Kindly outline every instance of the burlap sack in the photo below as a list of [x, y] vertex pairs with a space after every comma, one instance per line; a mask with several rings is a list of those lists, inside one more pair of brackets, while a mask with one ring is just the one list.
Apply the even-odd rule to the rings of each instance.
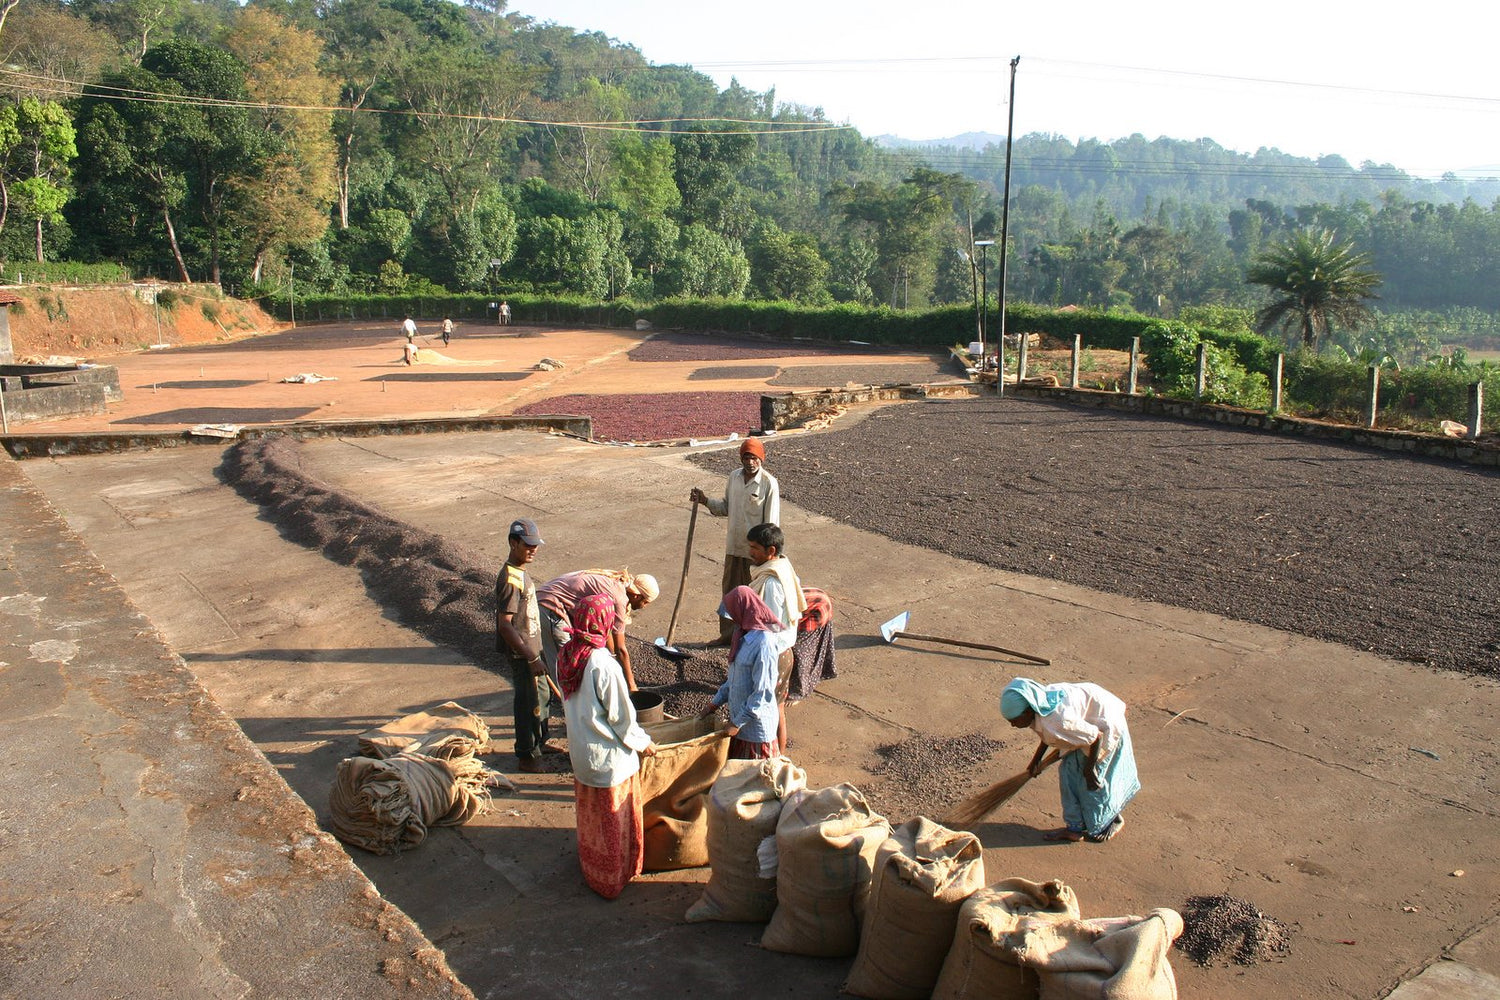
[[760, 877], [759, 846], [766, 837], [774, 836], [785, 797], [806, 787], [806, 773], [783, 756], [766, 760], [730, 760], [724, 765], [707, 796], [707, 847], [712, 871], [702, 896], [685, 914], [689, 922], [717, 920], [765, 923], [775, 909], [777, 879]]
[[950, 830], [922, 816], [895, 829], [876, 855], [871, 893], [861, 929], [860, 947], [843, 992], [876, 1000], [925, 1000], [930, 996], [953, 941], [961, 905], [985, 884], [982, 845], [973, 833]]
[[792, 793], [784, 800], [775, 840], [779, 862], [776, 909], [761, 940], [762, 946], [773, 951], [827, 957], [853, 956], [858, 948], [859, 928], [869, 890], [876, 853], [891, 833], [888, 821], [871, 810], [862, 793], [847, 783], [830, 788]]
[[445, 759], [482, 754], [489, 751], [489, 729], [479, 717], [455, 702], [450, 701], [421, 712], [414, 713], [362, 734], [359, 738], [361, 756], [385, 759], [405, 751]]
[[727, 758], [729, 738], [712, 718], [672, 720], [643, 727], [657, 746], [656, 754], [641, 760], [640, 785], [646, 870], [670, 870], [708, 865], [706, 794]]
[[952, 944], [932, 993], [932, 1000], [1037, 1000], [1041, 985], [1036, 970], [1020, 965], [1008, 944], [1010, 936], [1026, 921], [1041, 922], [1077, 919], [1080, 911], [1073, 890], [1056, 879], [1043, 884], [1013, 877], [976, 891], [961, 907]]
[[383, 760], [360, 756], [340, 761], [330, 793], [330, 829], [340, 840], [379, 854], [399, 853], [403, 848], [420, 845], [431, 827], [463, 824], [488, 806], [489, 796], [486, 784], [491, 772], [471, 756], [448, 761], [417, 754], [402, 754]]
[[1177, 1000], [1174, 974], [1166, 953], [1184, 928], [1181, 916], [1173, 909], [1159, 908], [1144, 917], [1133, 916], [1024, 925], [1016, 938], [1016, 958], [1039, 973], [1041, 1000]]

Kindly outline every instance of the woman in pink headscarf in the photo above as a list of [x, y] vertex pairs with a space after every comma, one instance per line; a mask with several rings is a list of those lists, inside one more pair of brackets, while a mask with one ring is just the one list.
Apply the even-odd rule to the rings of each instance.
[[638, 723], [623, 670], [605, 646], [615, 622], [615, 605], [607, 595], [594, 594], [580, 600], [570, 615], [571, 636], [558, 655], [558, 666], [574, 777], [579, 859], [587, 884], [606, 899], [614, 899], [642, 868], [644, 856], [643, 825], [639, 786], [640, 757], [655, 754], [655, 746]]
[[725, 594], [719, 613], [733, 622], [728, 677], [703, 714], [710, 715], [722, 705], [728, 705], [730, 745], [728, 755], [730, 759], [758, 759], [779, 756], [780, 750], [777, 740], [779, 713], [776, 691], [778, 679], [778, 655], [784, 647], [775, 637], [783, 630], [782, 622], [750, 587], [740, 585]]

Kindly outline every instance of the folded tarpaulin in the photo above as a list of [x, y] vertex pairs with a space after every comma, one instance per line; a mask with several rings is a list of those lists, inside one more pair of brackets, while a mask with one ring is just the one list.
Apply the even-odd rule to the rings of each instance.
[[361, 734], [359, 738], [360, 754], [367, 757], [388, 758], [402, 752], [417, 753], [444, 759], [483, 754], [490, 752], [489, 729], [477, 715], [455, 702], [450, 701], [408, 715]]
[[279, 381], [282, 383], [305, 384], [312, 384], [324, 381], [330, 381], [337, 380], [337, 377], [322, 376], [316, 373], [301, 373], [284, 378]]

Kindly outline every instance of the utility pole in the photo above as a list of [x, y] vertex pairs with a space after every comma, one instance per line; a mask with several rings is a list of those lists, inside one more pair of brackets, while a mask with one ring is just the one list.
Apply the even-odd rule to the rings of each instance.
[[1000, 268], [998, 298], [998, 305], [1000, 317], [1000, 336], [998, 340], [998, 354], [999, 370], [997, 380], [997, 395], [1002, 396], [1005, 371], [1004, 340], [1006, 329], [1006, 294], [1008, 231], [1008, 213], [1010, 196], [1016, 72], [1021, 56], [1017, 55], [1010, 63], [1010, 80], [1006, 156], [1000, 247]]
[[988, 248], [995, 245], [995, 240], [977, 240], [972, 243], [980, 252], [980, 280], [981, 314], [982, 318], [979, 329], [980, 353], [979, 366], [982, 373], [984, 369], [987, 352], [988, 300], [987, 287], [987, 252]]

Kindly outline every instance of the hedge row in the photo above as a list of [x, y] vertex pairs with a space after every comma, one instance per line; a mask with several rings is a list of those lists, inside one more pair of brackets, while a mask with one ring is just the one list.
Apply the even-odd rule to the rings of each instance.
[[[290, 319], [294, 308], [298, 320], [370, 320], [398, 322], [405, 316], [434, 320], [448, 317], [461, 321], [496, 321], [496, 307], [502, 298], [473, 292], [469, 294], [427, 295], [324, 295], [299, 298], [293, 303], [284, 298], [266, 299], [267, 308], [280, 318]], [[637, 315], [636, 307], [624, 299], [606, 303], [586, 298], [515, 294], [503, 298], [511, 307], [513, 321], [615, 327], [631, 327]]]
[[[908, 311], [845, 304], [823, 307], [749, 300], [661, 300], [646, 304], [620, 299], [605, 303], [592, 299], [518, 293], [505, 296], [516, 322], [629, 328], [643, 318], [657, 328], [841, 342], [852, 341], [937, 350], [976, 339], [975, 313], [971, 305]], [[1467, 419], [1468, 386], [1477, 379], [1486, 382], [1485, 421], [1492, 427], [1500, 417], [1500, 369], [1419, 368], [1382, 371], [1381, 421]], [[499, 296], [475, 293], [437, 296], [316, 296], [295, 302], [298, 318], [398, 321], [406, 314], [432, 321], [447, 315], [461, 321], [494, 321]], [[1363, 412], [1368, 376], [1365, 365], [1304, 352], [1287, 353], [1284, 388], [1288, 407], [1307, 414], [1341, 415]], [[1069, 344], [1077, 334], [1086, 348], [1124, 350], [1161, 320], [1074, 308], [1060, 310], [1022, 304], [1007, 308], [1006, 331], [1047, 334]], [[1246, 373], [1269, 375], [1283, 346], [1253, 333], [1194, 327], [1197, 336], [1227, 352]], [[290, 316], [290, 302], [273, 299], [268, 305], [283, 318]], [[998, 333], [998, 318], [990, 316], [991, 330]]]
[[[975, 313], [971, 304], [906, 311], [846, 304], [815, 308], [794, 303], [741, 300], [663, 300], [641, 304], [623, 298], [607, 303], [581, 298], [518, 294], [507, 296], [515, 321], [627, 327], [644, 318], [658, 328], [833, 341], [860, 341], [878, 344], [940, 349], [976, 339]], [[311, 319], [398, 320], [407, 314], [424, 318], [493, 319], [497, 295], [457, 294], [442, 296], [314, 296], [295, 302], [297, 317]], [[1007, 309], [1006, 331], [1049, 334], [1069, 342], [1078, 333], [1091, 348], [1128, 350], [1154, 319], [1078, 309], [1060, 310], [1016, 304]], [[1274, 356], [1274, 348], [1252, 335], [1203, 331], [1248, 363], [1247, 357]], [[292, 304], [284, 299], [271, 299], [267, 305], [282, 318], [290, 318]], [[999, 332], [998, 317], [990, 316], [991, 330]]]
[[[1381, 369], [1377, 422], [1387, 426], [1407, 421], [1432, 424], [1445, 419], [1465, 423], [1469, 418], [1469, 389], [1476, 381], [1484, 384], [1483, 424], [1493, 429], [1500, 420], [1500, 368], [1488, 366], [1451, 367], [1419, 366], [1406, 369]], [[1300, 352], [1288, 355], [1284, 367], [1284, 392], [1288, 409], [1309, 415], [1358, 419], [1367, 406], [1369, 376], [1367, 364]]]
[[123, 283], [131, 279], [127, 268], [115, 263], [89, 263], [66, 261], [38, 262], [14, 261], [0, 265], [0, 284], [56, 284], [79, 285]]

